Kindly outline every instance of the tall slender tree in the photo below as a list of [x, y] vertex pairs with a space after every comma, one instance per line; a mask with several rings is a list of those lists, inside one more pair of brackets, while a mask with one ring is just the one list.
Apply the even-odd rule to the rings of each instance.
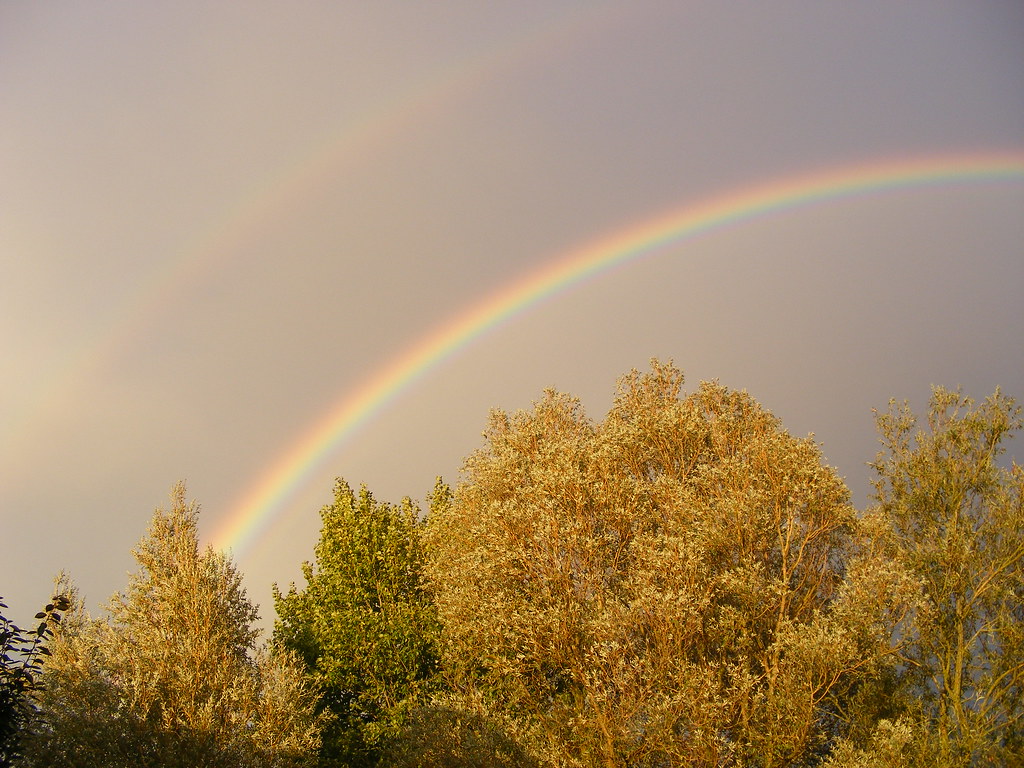
[[301, 765], [317, 746], [320, 723], [313, 712], [314, 696], [296, 663], [285, 653], [255, 652], [257, 611], [245, 595], [239, 572], [225, 555], [199, 546], [197, 528], [198, 506], [186, 502], [183, 485], [174, 488], [170, 511], [156, 510], [148, 531], [134, 552], [139, 568], [130, 578], [127, 590], [112, 597], [107, 618], [92, 621], [80, 609], [56, 636], [39, 702], [43, 718], [26, 747], [29, 765], [126, 766], [223, 766], [227, 768]]
[[877, 505], [875, 513], [887, 524], [894, 554], [922, 582], [925, 601], [907, 628], [901, 691], [907, 715], [916, 723], [917, 759], [921, 765], [1024, 765], [1024, 468], [1003, 456], [1006, 443], [1023, 425], [1021, 408], [998, 390], [980, 404], [958, 391], [935, 388], [924, 424], [905, 403], [891, 403], [888, 411], [877, 418], [883, 448], [875, 462]]

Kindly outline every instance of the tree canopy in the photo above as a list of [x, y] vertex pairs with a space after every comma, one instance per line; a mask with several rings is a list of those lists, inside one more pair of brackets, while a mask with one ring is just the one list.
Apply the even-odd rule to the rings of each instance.
[[[321, 509], [322, 526], [314, 563], [303, 564], [306, 586], [300, 590], [293, 584], [285, 594], [275, 587], [275, 601], [278, 617], [274, 633], [278, 643], [299, 653], [322, 692], [323, 705], [335, 717], [325, 736], [323, 754], [325, 761], [337, 760], [346, 765], [374, 765], [379, 758], [382, 745], [401, 723], [404, 711], [429, 694], [437, 671], [436, 637], [438, 628], [435, 611], [423, 585], [419, 511], [408, 498], [396, 505], [379, 502], [365, 486], [357, 494], [342, 480], [336, 482], [333, 503]], [[440, 483], [435, 493], [441, 500], [447, 490]]]
[[226, 768], [299, 765], [318, 742], [319, 723], [313, 712], [313, 694], [294, 662], [284, 653], [256, 653], [255, 607], [247, 600], [238, 571], [225, 555], [199, 547], [197, 529], [198, 506], [186, 503], [183, 485], [173, 489], [171, 511], [157, 510], [145, 535], [134, 552], [140, 570], [131, 575], [127, 590], [113, 595], [106, 619], [92, 620], [79, 608], [56, 634], [39, 701], [42, 718], [27, 740], [26, 751], [28, 765], [127, 766], [222, 766]]
[[0, 765], [278, 767], [306, 765], [408, 768], [523, 767], [963, 768], [1024, 764], [1024, 470], [1005, 455], [1006, 442], [1024, 426], [1021, 408], [999, 391], [980, 403], [957, 391], [936, 388], [924, 417], [897, 401], [876, 417], [880, 440], [873, 504], [858, 512], [812, 436], [794, 437], [748, 394], [706, 381], [688, 393], [675, 366], [653, 360], [650, 372], [632, 371], [619, 380], [610, 412], [595, 422], [573, 396], [549, 390], [527, 411], [491, 413], [481, 448], [468, 457], [455, 491], [438, 479], [425, 515], [409, 497], [391, 505], [338, 479], [302, 587], [274, 588], [277, 619], [270, 647], [257, 647], [256, 612], [229, 557], [198, 545], [198, 508], [178, 485], [133, 553], [139, 566], [99, 620], [86, 614], [69, 579], [61, 579], [35, 630], [22, 630], [0, 615]]
[[1024, 467], [1001, 461], [1006, 441], [1022, 428], [1021, 408], [999, 391], [980, 403], [957, 391], [935, 388], [923, 424], [906, 403], [891, 403], [888, 411], [877, 418], [882, 449], [875, 463], [877, 504], [873, 512], [887, 525], [892, 555], [922, 583], [924, 600], [906, 627], [898, 692], [905, 719], [915, 724], [913, 759], [921, 766], [1024, 764]]
[[573, 397], [549, 391], [530, 412], [491, 414], [484, 447], [468, 459], [452, 504], [429, 519], [428, 571], [444, 630], [444, 661], [456, 687], [471, 692], [511, 719], [541, 759], [556, 765], [792, 765], [813, 762], [845, 728], [846, 711], [860, 682], [891, 655], [889, 632], [901, 616], [897, 603], [910, 583], [859, 543], [860, 527], [841, 479], [823, 463], [814, 440], [794, 438], [747, 394], [705, 382], [691, 395], [681, 396], [682, 376], [674, 367], [655, 362], [651, 374], [630, 373], [620, 381], [614, 405], [603, 423], [591, 422]]

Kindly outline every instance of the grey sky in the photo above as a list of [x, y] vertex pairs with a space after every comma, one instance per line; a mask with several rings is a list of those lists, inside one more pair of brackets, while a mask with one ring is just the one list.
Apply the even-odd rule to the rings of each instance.
[[[1024, 151], [1024, 8], [1013, 2], [568, 3], [544, 2], [171, 3], [5, 4], [0, 9], [0, 539], [3, 594], [22, 619], [47, 598], [52, 574], [66, 567], [95, 608], [125, 583], [131, 548], [178, 479], [203, 506], [206, 533], [326, 410], [430, 328], [567, 251], [663, 211], [750, 185], [822, 169], [899, 158], [990, 150]], [[863, 506], [875, 447], [871, 410], [894, 396], [924, 402], [931, 384], [961, 385], [980, 398], [997, 386], [1023, 398], [1024, 183], [932, 186], [859, 198], [773, 216], [679, 245], [555, 297], [494, 331], [430, 374], [344, 445], [283, 511], [275, 528], [239, 562], [265, 618], [270, 618], [269, 584], [293, 579], [315, 543], [319, 506], [329, 501], [333, 476], [368, 485], [380, 498], [424, 497], [438, 473], [455, 482], [462, 458], [477, 446], [489, 407], [525, 408], [549, 385], [580, 395], [591, 416], [602, 418], [618, 376], [654, 356], [674, 359], [692, 385], [706, 377], [749, 391], [798, 435], [813, 431]]]

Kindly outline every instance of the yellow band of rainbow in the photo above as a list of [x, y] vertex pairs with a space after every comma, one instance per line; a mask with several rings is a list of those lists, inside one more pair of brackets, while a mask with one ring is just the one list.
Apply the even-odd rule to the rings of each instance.
[[360, 428], [425, 374], [505, 320], [524, 312], [538, 302], [613, 267], [709, 231], [806, 206], [862, 195], [925, 186], [1024, 180], [1024, 151], [950, 153], [913, 159], [898, 159], [840, 167], [753, 185], [681, 207], [602, 237], [554, 258], [539, 269], [464, 309], [411, 344], [354, 390], [345, 392], [307, 431], [263, 472], [255, 484], [236, 502], [212, 536], [213, 545], [243, 555], [266, 531], [291, 496]]

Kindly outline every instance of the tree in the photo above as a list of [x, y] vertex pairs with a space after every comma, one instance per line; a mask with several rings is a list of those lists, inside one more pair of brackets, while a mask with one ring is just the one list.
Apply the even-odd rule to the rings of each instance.
[[[337, 761], [347, 765], [374, 765], [378, 760], [382, 746], [399, 728], [408, 709], [426, 698], [434, 686], [437, 668], [435, 612], [423, 585], [419, 511], [407, 497], [397, 506], [377, 501], [364, 486], [357, 494], [340, 478], [336, 483], [333, 503], [321, 509], [322, 526], [314, 562], [302, 565], [306, 586], [300, 591], [292, 584], [286, 594], [274, 587], [276, 611], [275, 639], [300, 655], [322, 691], [322, 705], [335, 717], [324, 738], [323, 761]], [[434, 495], [441, 502], [448, 489], [439, 481]]]
[[171, 511], [156, 510], [147, 533], [133, 553], [139, 565], [126, 590], [113, 596], [105, 619], [92, 620], [79, 608], [56, 636], [39, 701], [43, 716], [26, 749], [30, 765], [131, 766], [298, 766], [318, 744], [319, 722], [313, 713], [314, 697], [295, 662], [286, 653], [255, 651], [257, 613], [241, 585], [241, 576], [226, 556], [211, 549], [200, 551], [197, 532], [198, 506], [186, 503], [183, 485], [173, 490]]
[[[40, 623], [32, 629], [22, 629], [0, 612], [0, 766], [12, 765], [20, 754], [20, 742], [23, 731], [28, 728], [35, 712], [30, 696], [38, 687], [38, 680], [45, 658], [50, 655], [48, 640], [53, 635], [53, 627], [61, 622], [60, 612], [71, 606], [66, 595], [58, 594], [34, 617]], [[0, 597], [0, 609], [8, 609]]]
[[793, 438], [747, 394], [704, 382], [695, 393], [681, 397], [682, 376], [673, 366], [655, 361], [651, 374], [632, 373], [620, 380], [614, 405], [602, 424], [589, 421], [576, 398], [548, 391], [531, 412], [492, 413], [482, 449], [468, 458], [452, 503], [428, 518], [428, 572], [443, 626], [443, 657], [452, 686], [514, 721], [517, 735], [543, 763], [554, 765], [800, 765], [815, 762], [844, 730], [859, 687], [890, 658], [889, 632], [900, 622], [912, 583], [865, 543], [842, 481], [824, 464], [814, 440]]
[[537, 762], [511, 734], [505, 722], [489, 713], [441, 696], [428, 703], [412, 709], [398, 733], [385, 744], [381, 764], [394, 768], [526, 768], [537, 768]]
[[1000, 462], [1006, 440], [1022, 428], [1021, 408], [998, 391], [980, 404], [959, 392], [936, 388], [933, 392], [924, 428], [906, 403], [894, 403], [877, 421], [883, 447], [874, 465], [877, 471], [875, 515], [885, 522], [894, 555], [923, 585], [924, 603], [907, 626], [900, 690], [906, 722], [917, 723], [914, 753], [919, 766], [1024, 765], [1024, 467]]

